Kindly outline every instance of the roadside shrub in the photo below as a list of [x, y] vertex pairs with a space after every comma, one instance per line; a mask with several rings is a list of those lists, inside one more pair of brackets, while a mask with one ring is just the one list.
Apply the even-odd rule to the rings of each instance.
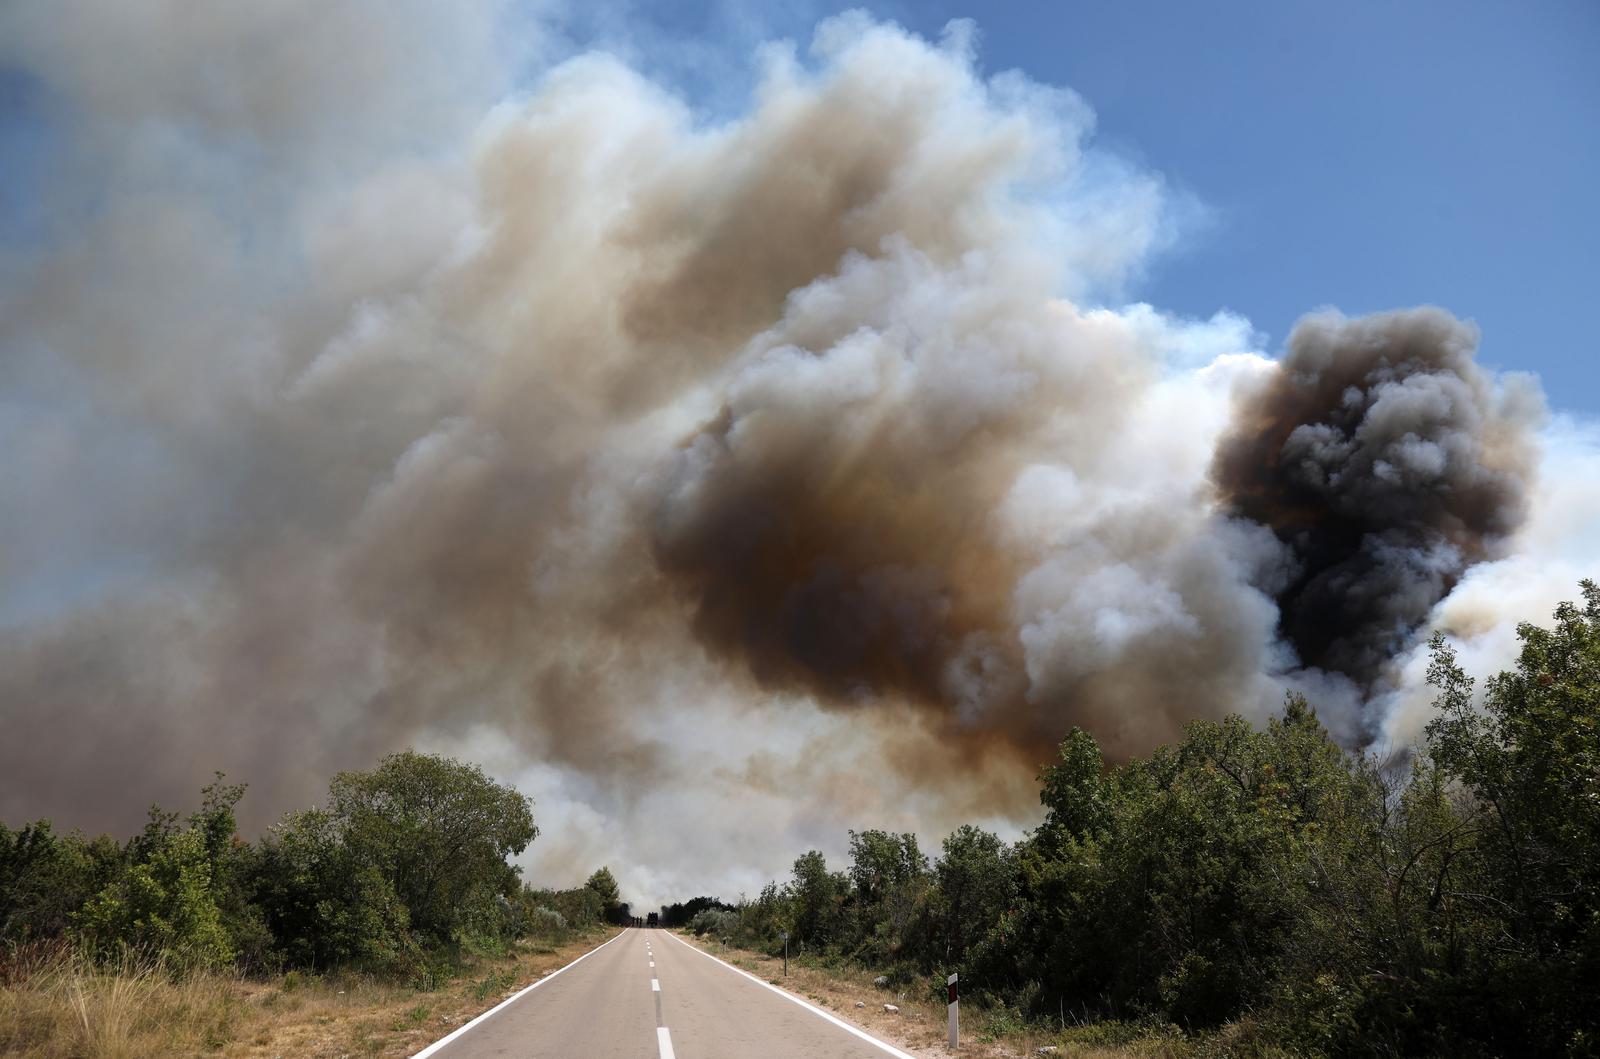
[[543, 906], [537, 906], [531, 912], [528, 920], [529, 934], [547, 937], [563, 934], [567, 928], [566, 918], [556, 910]]
[[126, 873], [90, 899], [75, 917], [80, 934], [92, 952], [106, 958], [122, 950], [163, 954], [176, 967], [217, 966], [232, 961], [233, 951], [211, 891], [210, 865], [202, 835], [192, 828], [177, 833], [146, 862], [132, 865]]
[[412, 929], [424, 940], [451, 943], [459, 932], [482, 932], [495, 913], [497, 899], [517, 893], [517, 872], [506, 859], [523, 850], [536, 836], [529, 799], [511, 787], [492, 781], [480, 768], [442, 757], [408, 752], [386, 756], [374, 771], [339, 773], [330, 784], [328, 813], [336, 823], [339, 839], [359, 866], [377, 869], [405, 909]]
[[696, 914], [690, 921], [688, 925], [691, 932], [698, 936], [712, 935], [720, 938], [732, 935], [739, 925], [739, 917], [736, 913], [720, 909], [706, 909]]
[[419, 948], [410, 933], [409, 913], [381, 869], [360, 863], [343, 840], [337, 821], [319, 809], [289, 814], [261, 841], [255, 896], [290, 965], [324, 970], [348, 962], [371, 970], [407, 972], [415, 966]]

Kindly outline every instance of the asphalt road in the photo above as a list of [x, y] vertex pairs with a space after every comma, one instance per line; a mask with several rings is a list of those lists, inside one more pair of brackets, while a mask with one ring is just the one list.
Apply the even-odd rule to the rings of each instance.
[[705, 954], [663, 930], [630, 929], [417, 1055], [434, 1059], [487, 1059], [491, 1057], [546, 1059], [875, 1059], [911, 1056], [843, 1024], [838, 1019]]

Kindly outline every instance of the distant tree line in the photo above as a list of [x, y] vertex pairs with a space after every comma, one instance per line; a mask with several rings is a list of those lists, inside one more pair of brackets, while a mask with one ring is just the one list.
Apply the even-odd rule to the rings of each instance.
[[664, 921], [776, 954], [787, 931], [792, 952], [884, 970], [896, 984], [942, 989], [942, 975], [958, 970], [967, 992], [1038, 1019], [1174, 1024], [1199, 1033], [1229, 1024], [1233, 1050], [1258, 1054], [1595, 1055], [1600, 1049], [1600, 589], [1584, 581], [1585, 607], [1562, 604], [1550, 629], [1524, 625], [1516, 668], [1488, 680], [1480, 703], [1451, 649], [1435, 636], [1430, 673], [1438, 712], [1404, 768], [1340, 750], [1304, 699], [1293, 695], [1262, 731], [1237, 718], [1190, 724], [1181, 742], [1109, 769], [1094, 738], [1074, 729], [1041, 776], [1044, 824], [1016, 844], [969, 825], [950, 835], [932, 862], [911, 834], [851, 831], [846, 870], [831, 870], [817, 850], [797, 858], [790, 879], [732, 907], [709, 897], [666, 907]]
[[699, 913], [709, 910], [718, 910], [733, 911], [736, 907], [713, 897], [701, 896], [686, 901], [663, 906], [659, 916], [660, 925], [670, 928], [686, 927]]
[[46, 819], [13, 830], [0, 822], [0, 967], [26, 948], [69, 946], [94, 957], [157, 956], [174, 971], [230, 965], [254, 974], [286, 969], [354, 968], [430, 981], [468, 951], [496, 950], [519, 936], [559, 938], [629, 914], [609, 869], [598, 869], [583, 887], [560, 891], [527, 887], [509, 861], [537, 836], [530, 799], [471, 765], [410, 751], [387, 757], [372, 771], [340, 773], [332, 780], [325, 806], [289, 813], [254, 844], [237, 836], [234, 811], [246, 788], [218, 778], [203, 790], [200, 808], [187, 817], [153, 807], [143, 831], [123, 843], [105, 835], [57, 834]]

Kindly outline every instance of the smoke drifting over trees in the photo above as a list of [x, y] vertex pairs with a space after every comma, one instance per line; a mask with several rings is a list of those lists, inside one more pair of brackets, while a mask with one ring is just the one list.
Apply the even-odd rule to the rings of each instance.
[[[0, 18], [0, 47], [62, 124], [37, 209], [38, 237], [1, 250], [0, 343], [8, 372], [0, 429], [11, 444], [0, 555], [9, 588], [0, 629], [0, 816], [126, 827], [149, 800], [176, 800], [213, 766], [252, 777], [255, 805], [270, 818], [346, 768], [411, 742], [485, 761], [536, 795], [555, 840], [534, 849], [548, 864], [597, 862], [622, 844], [667, 875], [620, 880], [645, 898], [671, 890], [681, 866], [759, 860], [864, 820], [900, 830], [1032, 813], [1034, 765], [1072, 723], [1093, 731], [1112, 758], [1143, 752], [1195, 717], [1266, 716], [1288, 688], [1306, 691], [1347, 743], [1385, 731], [1415, 680], [1384, 670], [1473, 564], [1515, 552], [1514, 530], [1561, 524], [1534, 489], [1538, 394], [1472, 364], [1473, 331], [1437, 309], [1352, 321], [1311, 317], [1275, 364], [1237, 316], [1181, 321], [1143, 305], [1107, 309], [1181, 223], [1158, 178], [1093, 146], [1091, 109], [1069, 91], [978, 70], [967, 26], [932, 44], [858, 14], [823, 22], [808, 50], [768, 48], [748, 110], [716, 125], [609, 54], [549, 61], [557, 46], [507, 29], [493, 8], [386, 4], [359, 17], [289, 1], [134, 19], [91, 7], [13, 8]], [[664, 837], [659, 815], [696, 816], [738, 803], [721, 835]], [[1547, 475], [1561, 504], [1589, 502], [1571, 469]], [[1541, 614], [1577, 577], [1562, 568], [1526, 613]], [[1508, 630], [1521, 611], [1478, 612], [1478, 630]], [[286, 70], [281, 33], [317, 38]]]

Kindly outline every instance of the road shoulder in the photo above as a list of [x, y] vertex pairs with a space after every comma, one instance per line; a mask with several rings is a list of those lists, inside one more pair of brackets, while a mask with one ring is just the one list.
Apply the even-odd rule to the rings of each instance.
[[914, 1039], [916, 1028], [908, 1027], [907, 1020], [882, 1010], [881, 1005], [896, 1001], [879, 999], [876, 1012], [863, 997], [858, 1007], [840, 991], [824, 986], [820, 972], [807, 972], [803, 979], [797, 972], [787, 981], [782, 978], [780, 962], [750, 952], [695, 938], [670, 930], [662, 930], [676, 942], [722, 965], [729, 972], [742, 975], [755, 985], [765, 987], [879, 1048], [887, 1056], [897, 1056], [903, 1059], [944, 1059], [952, 1054], [942, 1041], [931, 1043]]

